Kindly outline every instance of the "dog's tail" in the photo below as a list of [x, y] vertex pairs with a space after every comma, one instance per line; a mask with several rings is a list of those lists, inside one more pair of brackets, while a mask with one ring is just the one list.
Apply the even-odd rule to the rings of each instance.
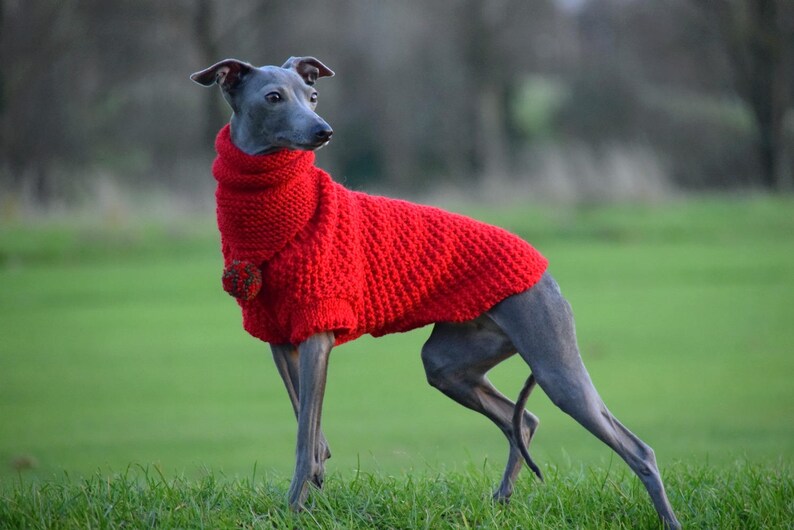
[[534, 374], [530, 374], [519, 394], [515, 406], [512, 420], [514, 440], [519, 451], [528, 466], [541, 481], [544, 481], [539, 467], [535, 464], [528, 451], [523, 435], [523, 418], [526, 403], [536, 383]]

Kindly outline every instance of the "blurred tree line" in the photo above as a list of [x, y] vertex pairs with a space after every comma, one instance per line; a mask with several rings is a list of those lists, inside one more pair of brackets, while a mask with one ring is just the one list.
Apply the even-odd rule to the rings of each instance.
[[320, 112], [335, 129], [335, 141], [319, 154], [321, 164], [350, 186], [379, 186], [422, 192], [444, 184], [458, 187], [526, 182], [541, 195], [555, 195], [563, 184], [574, 198], [617, 197], [661, 189], [790, 189], [794, 143], [794, 3], [790, 0], [408, 0], [397, 1], [217, 0], [0, 0], [0, 191], [46, 205], [90, 193], [97, 179], [110, 179], [129, 189], [160, 189], [188, 194], [209, 189], [212, 139], [229, 115], [218, 93], [190, 83], [187, 75], [229, 56], [260, 64], [280, 64], [291, 55], [315, 55], [337, 72], [337, 77], [320, 82]]

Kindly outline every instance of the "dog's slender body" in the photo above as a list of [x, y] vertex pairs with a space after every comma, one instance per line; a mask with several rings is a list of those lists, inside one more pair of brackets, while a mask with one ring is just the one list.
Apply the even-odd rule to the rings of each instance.
[[[477, 318], [465, 323], [437, 323], [422, 350], [422, 359], [429, 383], [457, 402], [484, 415], [497, 425], [509, 442], [509, 456], [502, 480], [493, 496], [498, 500], [508, 501], [523, 461], [533, 466], [526, 449], [538, 424], [538, 418], [512, 402], [491, 385], [485, 374], [495, 365], [517, 353], [528, 363], [532, 373], [522, 394], [524, 399], [536, 381], [555, 404], [615, 451], [638, 476], [645, 486], [662, 521], [669, 528], [680, 528], [666, 495], [652, 449], [627, 429], [609, 412], [592, 383], [579, 354], [571, 309], [551, 275], [546, 272], [537, 284], [527, 290], [506, 298]], [[332, 76], [333, 72], [313, 57], [290, 58], [282, 67], [267, 66], [260, 68], [230, 58], [191, 76], [194, 81], [206, 86], [218, 83], [226, 100], [232, 108], [231, 137], [234, 144], [248, 155], [268, 154], [283, 149], [313, 150], [323, 146], [331, 139], [332, 129], [314, 111], [318, 96], [313, 86], [318, 77]], [[297, 510], [303, 508], [310, 486], [322, 487], [325, 461], [330, 457], [329, 447], [321, 429], [321, 416], [329, 354], [335, 342], [332, 330], [313, 335], [299, 344], [271, 344], [274, 361], [287, 389], [298, 423], [296, 466], [289, 493], [290, 506]]]

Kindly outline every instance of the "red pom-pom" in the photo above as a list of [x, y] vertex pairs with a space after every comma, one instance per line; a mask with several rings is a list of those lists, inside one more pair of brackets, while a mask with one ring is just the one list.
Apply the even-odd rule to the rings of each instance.
[[262, 277], [261, 272], [257, 266], [250, 261], [238, 260], [233, 260], [229, 266], [225, 268], [222, 279], [224, 290], [231, 295], [242, 300], [251, 300], [257, 295], [261, 288], [262, 284]]

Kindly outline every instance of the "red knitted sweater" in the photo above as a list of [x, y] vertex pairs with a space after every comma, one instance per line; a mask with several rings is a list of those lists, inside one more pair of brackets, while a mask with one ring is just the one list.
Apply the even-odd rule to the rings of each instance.
[[506, 297], [528, 289], [538, 281], [547, 267], [547, 260], [529, 244], [505, 230], [432, 207], [351, 191], [333, 181], [327, 173], [314, 166], [314, 152], [285, 150], [267, 155], [249, 156], [233, 145], [228, 124], [216, 138], [217, 157], [212, 167], [217, 183], [217, 217], [226, 268], [236, 265], [236, 259], [252, 263], [261, 270], [261, 288], [251, 300], [238, 299], [242, 309], [244, 328], [265, 342], [298, 344], [316, 332], [334, 331], [337, 345], [368, 333], [374, 336], [410, 330], [436, 321], [460, 322], [475, 318]]

